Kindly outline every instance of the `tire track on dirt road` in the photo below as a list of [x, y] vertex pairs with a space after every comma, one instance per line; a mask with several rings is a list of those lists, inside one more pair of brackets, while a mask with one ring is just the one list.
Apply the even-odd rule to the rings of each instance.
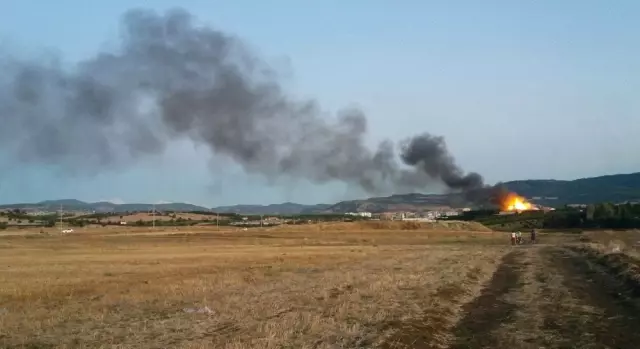
[[522, 260], [526, 253], [522, 250], [516, 250], [505, 255], [489, 283], [477, 298], [463, 307], [463, 311], [466, 315], [461, 319], [453, 330], [456, 340], [450, 349], [496, 348], [500, 347], [501, 339], [492, 333], [503, 324], [511, 321], [517, 306], [507, 300], [506, 296], [520, 286], [522, 271]]
[[446, 349], [454, 338], [451, 331], [463, 314], [462, 306], [471, 301], [479, 294], [495, 275], [496, 268], [510, 251], [505, 247], [497, 249], [491, 248], [463, 256], [457, 256], [453, 263], [444, 263], [437, 267], [440, 280], [433, 279], [434, 284], [414, 289], [405, 289], [408, 298], [413, 299], [415, 305], [421, 309], [417, 316], [411, 317], [399, 317], [379, 323], [377, 331], [381, 333], [388, 332], [376, 348], [384, 349]]
[[640, 348], [640, 298], [627, 291], [623, 283], [605, 269], [582, 254], [563, 247], [550, 245], [542, 246], [518, 246], [502, 258], [492, 277], [477, 297], [461, 307], [462, 318], [448, 330], [423, 327], [403, 331], [403, 342], [411, 345], [405, 347], [420, 348], [436, 348], [427, 341], [419, 341], [423, 337], [429, 337], [438, 332], [448, 331], [447, 342], [450, 349], [472, 349], [481, 348], [504, 349], [593, 349], [633, 349]]
[[547, 246], [523, 246], [505, 256], [492, 280], [479, 297], [462, 308], [466, 314], [454, 329], [455, 339], [451, 349], [475, 348], [516, 349], [563, 348], [611, 348], [630, 349], [640, 348], [640, 303], [638, 298], [625, 291], [621, 282], [602, 268], [580, 254], [561, 247]]
[[543, 289], [543, 296], [553, 301], [542, 304], [543, 322], [542, 329], [550, 340], [543, 344], [548, 348], [610, 348], [631, 349], [640, 348], [640, 309], [638, 299], [627, 292], [621, 282], [598, 265], [590, 261], [582, 255], [564, 248], [553, 247], [542, 249], [539, 253], [545, 258], [547, 271], [539, 271], [539, 277], [546, 282], [545, 275], [557, 274], [561, 280], [560, 288], [549, 285]]

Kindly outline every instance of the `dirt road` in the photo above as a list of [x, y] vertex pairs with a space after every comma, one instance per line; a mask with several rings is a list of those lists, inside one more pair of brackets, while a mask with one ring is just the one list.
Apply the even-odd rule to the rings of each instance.
[[[525, 349], [556, 348], [640, 348], [640, 298], [597, 264], [579, 253], [567, 248], [556, 246], [521, 246], [506, 254], [489, 282], [475, 299], [462, 305], [461, 319], [452, 327], [445, 331], [451, 349], [483, 348], [508, 349], [521, 348]], [[400, 347], [425, 349], [447, 347], [425, 338], [430, 335], [423, 333], [414, 340], [405, 339]]]
[[456, 349], [473, 348], [640, 348], [640, 303], [616, 280], [599, 266], [586, 259], [581, 255], [565, 248], [548, 246], [518, 248], [506, 255], [490, 283], [475, 300], [464, 306], [465, 315], [454, 330], [456, 341], [451, 347]]

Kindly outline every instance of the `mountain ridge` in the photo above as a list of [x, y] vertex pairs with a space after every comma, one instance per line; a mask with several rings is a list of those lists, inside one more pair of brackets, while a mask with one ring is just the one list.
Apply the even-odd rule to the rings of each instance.
[[159, 204], [133, 203], [115, 204], [107, 201], [93, 202], [86, 202], [75, 199], [62, 199], [58, 200], [47, 200], [35, 203], [21, 203], [0, 205], [0, 209], [26, 209], [48, 211], [58, 211], [62, 209], [65, 211], [84, 211], [107, 212], [117, 212], [150, 211], [155, 208], [158, 211], [210, 211], [207, 207], [184, 203], [165, 203]]
[[[287, 215], [294, 214], [342, 213], [364, 211], [375, 212], [398, 211], [417, 211], [438, 208], [459, 207], [464, 204], [461, 194], [436, 194], [409, 193], [342, 201], [333, 204], [301, 204], [290, 202], [265, 205], [238, 205], [220, 206], [211, 208], [185, 203], [164, 203], [160, 204], [132, 203], [117, 204], [105, 201], [91, 203], [73, 199], [47, 200], [36, 203], [23, 203], [0, 205], [0, 209], [16, 208], [49, 211], [57, 211], [61, 207], [67, 211], [74, 210], [106, 212], [150, 211], [154, 208], [159, 211], [210, 211], [222, 213]], [[571, 180], [537, 179], [509, 181], [500, 184], [506, 188], [528, 198], [536, 203], [549, 206], [560, 206], [568, 204], [588, 204], [600, 202], [617, 202], [640, 201], [640, 172], [635, 173], [607, 175], [594, 177], [587, 177]]]

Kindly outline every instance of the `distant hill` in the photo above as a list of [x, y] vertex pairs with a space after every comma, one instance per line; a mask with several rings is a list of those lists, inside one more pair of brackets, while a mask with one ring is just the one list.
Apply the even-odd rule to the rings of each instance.
[[541, 198], [534, 201], [542, 204], [556, 206], [568, 204], [586, 204], [602, 202], [611, 202], [616, 203], [628, 201], [640, 201], [640, 173], [632, 173], [630, 174], [620, 174], [570, 180], [520, 180], [503, 183], [508, 189], [528, 198]]
[[359, 200], [342, 201], [323, 210], [323, 212], [332, 213], [359, 212], [363, 211], [377, 213], [382, 212], [405, 211], [419, 211], [440, 208], [450, 207], [455, 198], [451, 195], [441, 194], [426, 194], [413, 193], [407, 194], [392, 195], [387, 197], [377, 197]]
[[[130, 204], [116, 204], [108, 202], [101, 202], [89, 203], [73, 199], [64, 199], [62, 200], [49, 200], [36, 203], [27, 203], [0, 205], [0, 209], [14, 208], [47, 211], [58, 211], [61, 207], [65, 211], [84, 211], [107, 212], [122, 212], [145, 211], [149, 211], [153, 209], [153, 204], [136, 203]], [[183, 203], [166, 203], [164, 204], [156, 204], [154, 208], [158, 211], [174, 211], [178, 212], [195, 211], [205, 211], [210, 210], [205, 207]]]
[[451, 203], [452, 197], [448, 195], [426, 194], [415, 194], [395, 195], [384, 197], [376, 197], [359, 200], [354, 200], [344, 201], [334, 204], [326, 204], [306, 205], [288, 202], [282, 204], [260, 205], [242, 205], [215, 207], [211, 209], [216, 212], [227, 213], [252, 214], [309, 214], [332, 213], [360, 212], [364, 211], [378, 213], [376, 212], [397, 211], [414, 211], [430, 209], [438, 207], [448, 207]]
[[[506, 188], [530, 199], [537, 203], [550, 206], [561, 206], [567, 204], [586, 204], [602, 202], [613, 202], [640, 201], [640, 172], [630, 174], [621, 174], [571, 180], [521, 180], [502, 183]], [[221, 213], [256, 214], [276, 214], [280, 215], [322, 213], [339, 213], [365, 211], [372, 212], [407, 211], [419, 211], [437, 208], [460, 207], [467, 205], [460, 194], [428, 194], [412, 193], [364, 199], [343, 201], [335, 204], [306, 205], [288, 202], [280, 204], [262, 205], [241, 205], [213, 207], [212, 211]], [[108, 202], [89, 203], [73, 199], [52, 200], [35, 203], [0, 205], [0, 209], [13, 208], [53, 211], [59, 210], [61, 205], [65, 211], [75, 210], [105, 212], [149, 211], [153, 208], [152, 204], [139, 203], [129, 204], [116, 204]], [[206, 207], [183, 203], [155, 204], [156, 210], [181, 212], [192, 211], [208, 211]]]
[[[522, 180], [505, 182], [501, 184], [508, 189], [530, 199], [536, 203], [554, 207], [570, 204], [587, 204], [603, 202], [610, 202], [617, 203], [629, 201], [640, 201], [640, 172], [630, 174], [620, 174], [570, 180]], [[362, 200], [343, 201], [326, 209], [327, 212], [352, 212], [361, 211], [378, 212], [401, 211], [416, 211], [432, 209], [436, 207], [461, 207], [467, 205], [460, 194], [439, 195], [413, 194], [394, 195], [387, 197], [379, 197]]]
[[245, 214], [249, 215], [254, 214], [262, 214], [285, 215], [307, 213], [317, 213], [322, 211], [331, 205], [326, 204], [306, 205], [288, 202], [280, 204], [260, 205], [245, 205], [223, 206], [212, 208], [212, 211], [223, 213], [230, 213]]

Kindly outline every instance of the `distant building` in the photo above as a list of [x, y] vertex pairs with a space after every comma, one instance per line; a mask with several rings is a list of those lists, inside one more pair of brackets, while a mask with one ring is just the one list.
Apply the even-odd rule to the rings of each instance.
[[39, 211], [31, 211], [26, 213], [26, 214], [32, 216], [41, 216], [55, 214], [55, 212]]
[[348, 212], [344, 214], [346, 215], [357, 216], [370, 218], [372, 217], [372, 213], [370, 212]]
[[381, 219], [390, 220], [400, 220], [404, 219], [405, 215], [405, 213], [403, 212], [385, 212], [381, 214]]
[[408, 221], [425, 222], [434, 222], [437, 220], [423, 217], [416, 217], [414, 218], [406, 218], [402, 220], [404, 221]]

